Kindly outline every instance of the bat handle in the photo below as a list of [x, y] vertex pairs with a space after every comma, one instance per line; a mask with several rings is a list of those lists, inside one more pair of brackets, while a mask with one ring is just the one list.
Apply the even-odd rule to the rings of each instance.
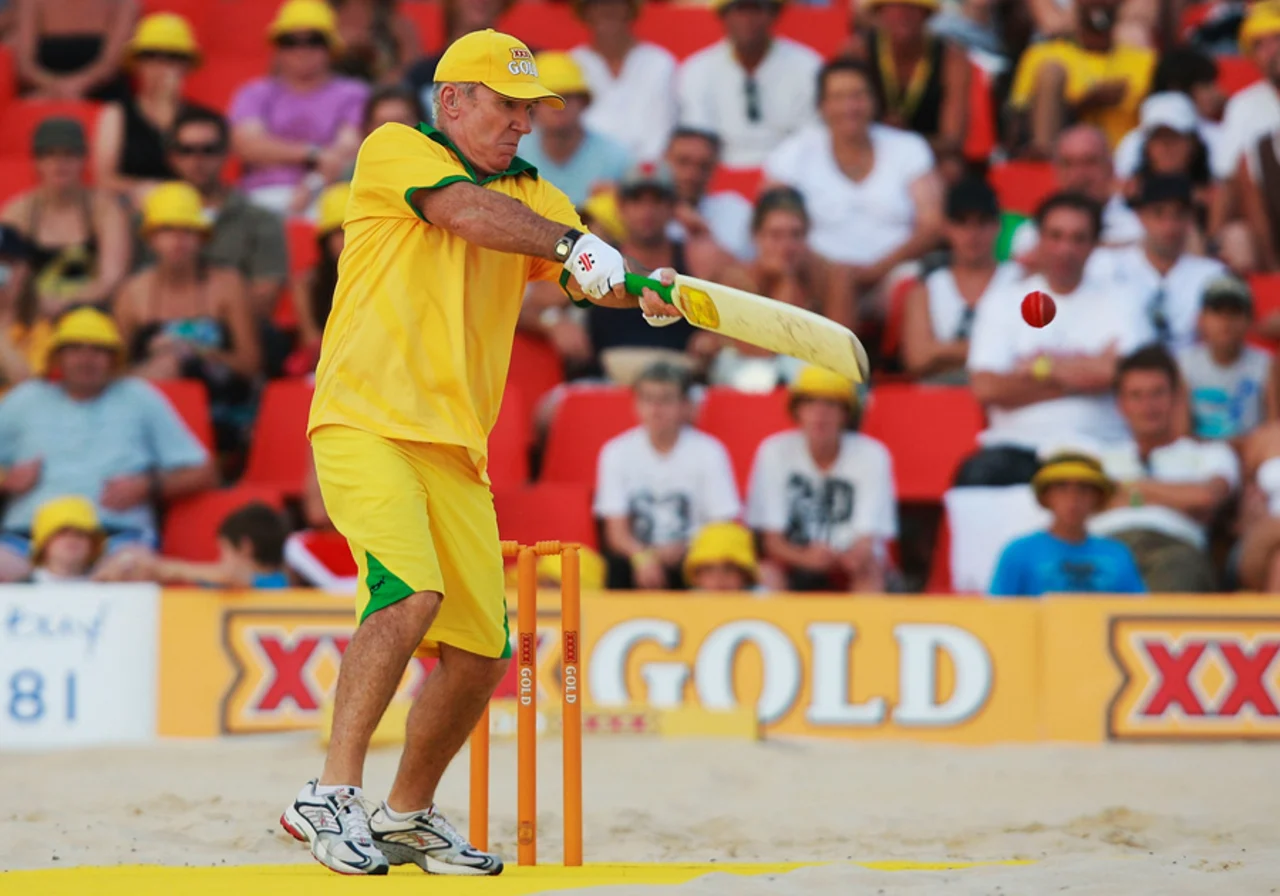
[[628, 272], [625, 276], [625, 288], [628, 293], [639, 298], [644, 288], [649, 288], [659, 295], [667, 304], [674, 304], [673, 297], [674, 286], [664, 284], [659, 280]]

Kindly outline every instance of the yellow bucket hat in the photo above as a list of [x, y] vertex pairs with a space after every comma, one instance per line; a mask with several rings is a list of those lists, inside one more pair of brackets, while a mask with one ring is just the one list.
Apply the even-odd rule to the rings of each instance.
[[1086, 454], [1071, 452], [1064, 452], [1053, 455], [1046, 460], [1032, 478], [1032, 486], [1038, 501], [1044, 506], [1043, 495], [1050, 485], [1068, 482], [1078, 482], [1090, 485], [1098, 489], [1105, 500], [1115, 492], [1115, 485], [1105, 472], [1099, 460]]
[[335, 14], [331, 6], [323, 0], [288, 0], [280, 8], [268, 29], [268, 39], [273, 42], [283, 34], [301, 32], [317, 32], [323, 34], [329, 42], [331, 52], [336, 54], [342, 50], [342, 42], [338, 33]]
[[204, 211], [203, 203], [197, 190], [187, 182], [171, 181], [155, 187], [147, 196], [143, 204], [142, 231], [144, 235], [160, 228], [170, 228], [185, 229], [208, 233], [211, 228]]
[[183, 17], [173, 13], [159, 12], [146, 16], [140, 20], [127, 47], [127, 56], [131, 59], [141, 53], [156, 52], [179, 54], [189, 57], [193, 65], [200, 61], [201, 56], [199, 47], [189, 22]]
[[730, 522], [715, 522], [703, 526], [693, 539], [684, 561], [684, 576], [687, 581], [691, 581], [696, 570], [702, 566], [720, 563], [729, 563], [745, 571], [754, 583], [758, 574], [758, 565], [752, 533], [741, 524]]
[[51, 538], [59, 532], [69, 529], [79, 530], [96, 538], [100, 551], [104, 535], [93, 503], [86, 498], [78, 496], [68, 496], [50, 500], [39, 507], [34, 516], [32, 530], [32, 554], [38, 560]]
[[[605, 588], [607, 573], [607, 563], [601, 554], [590, 548], [583, 546], [579, 548], [579, 583], [581, 588], [588, 590], [601, 590]], [[536, 567], [536, 576], [539, 581], [561, 583], [561, 556], [556, 554], [539, 557]], [[507, 585], [514, 587], [518, 581], [518, 572], [516, 566], [512, 565], [507, 570], [505, 576]]]
[[54, 354], [60, 349], [68, 345], [92, 345], [114, 350], [123, 360], [123, 342], [119, 331], [112, 318], [95, 308], [83, 307], [68, 313], [59, 320], [49, 343], [47, 369], [52, 372]]
[[1247, 56], [1253, 52], [1255, 42], [1260, 38], [1280, 33], [1280, 3], [1264, 0], [1252, 4], [1249, 9], [1238, 35], [1238, 42], [1243, 53]]
[[536, 54], [535, 60], [541, 83], [545, 88], [561, 96], [576, 95], [590, 95], [590, 88], [578, 63], [569, 53], [553, 51]]
[[[506, 98], [526, 100], [544, 100], [555, 108], [564, 108], [564, 99], [541, 83], [538, 66], [533, 54], [524, 43], [514, 37], [491, 29], [469, 33], [453, 42], [444, 53], [437, 66], [435, 77], [435, 83], [480, 83]], [[310, 0], [293, 0], [293, 2], [310, 2]]]
[[802, 369], [791, 384], [789, 390], [793, 402], [800, 398], [810, 398], [827, 399], [848, 403], [851, 411], [857, 410], [858, 399], [854, 383], [845, 377], [832, 371], [811, 364]]
[[340, 182], [331, 185], [322, 192], [318, 200], [317, 223], [317, 233], [326, 234], [343, 228], [346, 210], [350, 193], [350, 184], [346, 182]]

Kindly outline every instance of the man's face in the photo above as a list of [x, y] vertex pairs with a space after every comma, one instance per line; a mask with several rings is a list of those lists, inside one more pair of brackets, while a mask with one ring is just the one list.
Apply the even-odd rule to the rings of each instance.
[[829, 445], [839, 440], [848, 422], [850, 410], [847, 404], [830, 399], [820, 398], [808, 398], [796, 403], [795, 414], [797, 426], [805, 436], [807, 444], [812, 447]]
[[1180, 201], [1169, 200], [1145, 204], [1139, 209], [1138, 215], [1146, 231], [1146, 245], [1150, 252], [1160, 258], [1172, 260], [1181, 255], [1186, 243], [1192, 220], [1191, 209]]
[[158, 261], [170, 268], [180, 268], [192, 265], [197, 261], [203, 244], [203, 237], [198, 231], [180, 228], [160, 228], [150, 233], [147, 240]]
[[1242, 310], [1219, 308], [1206, 308], [1202, 311], [1199, 321], [1199, 327], [1202, 340], [1213, 351], [1229, 355], [1237, 354], [1244, 345], [1251, 322], [1251, 316]]
[[641, 245], [653, 245], [662, 241], [665, 237], [666, 230], [673, 217], [674, 211], [674, 198], [659, 189], [641, 189], [636, 192], [621, 196], [619, 200], [619, 214], [626, 230], [628, 241]]
[[113, 351], [98, 345], [80, 344], [67, 344], [59, 349], [57, 361], [61, 372], [63, 382], [68, 390], [79, 395], [95, 395], [101, 392], [109, 382], [114, 364], [115, 355]]
[[1225, 94], [1215, 81], [1207, 81], [1190, 86], [1190, 96], [1200, 118], [1211, 121], [1218, 121], [1222, 114], [1226, 100]]
[[178, 130], [169, 152], [169, 161], [179, 176], [202, 193], [208, 193], [219, 184], [221, 172], [226, 160], [227, 149], [220, 130], [214, 123], [196, 122], [185, 125]]
[[1063, 190], [1082, 193], [1098, 202], [1105, 202], [1111, 197], [1113, 170], [1109, 151], [1100, 136], [1088, 130], [1081, 129], [1069, 132], [1060, 139], [1054, 161], [1055, 172], [1058, 183]]
[[635, 391], [635, 403], [637, 415], [642, 425], [651, 438], [668, 438], [678, 431], [685, 421], [687, 414], [687, 404], [677, 384], [665, 382], [642, 382], [637, 384]]
[[35, 163], [38, 179], [41, 184], [57, 190], [66, 190], [82, 184], [85, 165], [85, 156], [81, 153], [65, 150], [55, 150], [36, 156]]
[[483, 173], [492, 174], [507, 170], [518, 151], [520, 138], [531, 132], [536, 101], [520, 100], [503, 97], [486, 86], [477, 84], [470, 92], [449, 85], [442, 91], [443, 113], [451, 118], [453, 127], [450, 134], [463, 150], [465, 156]]
[[791, 273], [797, 271], [806, 256], [807, 248], [806, 242], [807, 228], [804, 219], [797, 213], [788, 209], [777, 209], [765, 215], [754, 236], [758, 264], [763, 270], [776, 273]]
[[1076, 282], [1082, 277], [1086, 262], [1096, 243], [1092, 220], [1086, 212], [1072, 208], [1058, 208], [1049, 213], [1044, 220], [1039, 233], [1039, 255], [1045, 272], [1051, 282]]
[[536, 114], [536, 121], [540, 132], [555, 134], [566, 134], [578, 132], [582, 129], [581, 121], [588, 104], [588, 96], [581, 94], [568, 94], [563, 97], [565, 104], [564, 109], [557, 109], [549, 105], [543, 105], [538, 108]]
[[317, 78], [329, 70], [331, 65], [331, 52], [327, 38], [323, 33], [311, 31], [281, 33], [275, 40], [276, 51], [275, 56], [276, 65], [281, 74], [290, 77], [307, 80]]
[[736, 0], [722, 11], [721, 16], [726, 35], [731, 45], [741, 54], [758, 54], [763, 52], [769, 43], [773, 24], [779, 7], [771, 0]]
[[1061, 482], [1049, 486], [1045, 491], [1043, 497], [1046, 506], [1053, 516], [1056, 523], [1067, 528], [1076, 529], [1082, 528], [1088, 518], [1099, 510], [1102, 502], [1102, 492], [1094, 486], [1083, 482]]
[[959, 266], [972, 267], [991, 263], [995, 257], [994, 252], [995, 243], [999, 232], [999, 220], [979, 214], [967, 214], [956, 220], [947, 219], [944, 223], [944, 234], [952, 253], [953, 263]]
[[708, 140], [698, 136], [684, 136], [671, 141], [666, 154], [666, 160], [671, 170], [678, 194], [683, 201], [695, 204], [703, 197], [714, 174], [718, 160], [715, 146]]
[[703, 564], [694, 569], [691, 583], [694, 591], [715, 591], [726, 592], [745, 591], [751, 588], [750, 578], [742, 569], [729, 562]]
[[1193, 135], [1183, 134], [1168, 128], [1158, 128], [1149, 137], [1146, 144], [1146, 151], [1150, 164], [1151, 173], [1169, 175], [1189, 173], [1196, 146], [1196, 141]]
[[1158, 442], [1172, 438], [1176, 398], [1175, 390], [1164, 371], [1152, 370], [1132, 370], [1123, 375], [1117, 393], [1117, 404], [1135, 438]]
[[873, 119], [875, 112], [875, 100], [869, 81], [859, 73], [850, 71], [837, 71], [827, 75], [819, 108], [820, 113], [827, 127], [836, 135], [845, 136], [864, 132]]
[[589, 31], [598, 38], [614, 40], [630, 35], [634, 14], [631, 0], [587, 0], [582, 9], [582, 18]]

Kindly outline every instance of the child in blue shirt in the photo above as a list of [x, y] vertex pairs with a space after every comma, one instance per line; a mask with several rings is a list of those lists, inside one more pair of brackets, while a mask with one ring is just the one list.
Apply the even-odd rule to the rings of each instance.
[[991, 596], [1038, 596], [1052, 592], [1121, 594], [1147, 592], [1130, 550], [1117, 540], [1088, 535], [1085, 521], [1103, 507], [1115, 489], [1098, 460], [1083, 454], [1065, 453], [1048, 458], [1031, 481], [1039, 503], [1051, 512], [1053, 519], [1048, 530], [1016, 539], [1006, 546], [998, 562], [990, 589]]
[[284, 520], [274, 509], [262, 503], [250, 503], [227, 515], [218, 529], [219, 560], [212, 563], [200, 563], [168, 558], [156, 558], [151, 576], [163, 583], [229, 588], [280, 589], [289, 587], [290, 583], [284, 565], [284, 546], [288, 531]]

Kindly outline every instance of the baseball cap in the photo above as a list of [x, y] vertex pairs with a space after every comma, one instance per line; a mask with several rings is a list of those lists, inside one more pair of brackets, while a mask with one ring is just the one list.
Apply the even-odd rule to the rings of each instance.
[[664, 163], [645, 162], [634, 166], [624, 174], [618, 184], [618, 192], [621, 197], [628, 197], [647, 190], [654, 190], [674, 197], [676, 192], [675, 182], [669, 167]]
[[1192, 204], [1193, 186], [1189, 178], [1183, 175], [1151, 175], [1143, 178], [1138, 193], [1130, 202], [1131, 207], [1137, 209], [1149, 204], [1168, 201], [1177, 201], [1188, 206]]
[[1206, 284], [1202, 293], [1201, 304], [1203, 310], [1236, 311], [1252, 314], [1253, 304], [1251, 290], [1247, 283], [1238, 277], [1227, 275], [1214, 279]]
[[951, 187], [946, 197], [945, 214], [949, 220], [956, 221], [970, 215], [975, 215], [987, 219], [995, 219], [999, 217], [1000, 211], [997, 195], [991, 186], [984, 180], [971, 177], [963, 180]]
[[63, 117], [52, 117], [42, 120], [33, 133], [32, 142], [32, 153], [38, 156], [57, 151], [66, 151], [82, 155], [87, 152], [87, 144], [84, 130], [80, 123], [74, 119]]
[[1140, 130], [1147, 135], [1160, 128], [1166, 128], [1182, 134], [1196, 133], [1198, 126], [1198, 115], [1191, 99], [1183, 92], [1167, 91], [1150, 95], [1142, 103], [1140, 109]]
[[437, 65], [434, 79], [436, 83], [480, 83], [506, 98], [526, 100], [544, 100], [555, 108], [564, 108], [563, 98], [540, 83], [538, 67], [534, 55], [525, 44], [516, 38], [492, 29], [467, 34], [453, 42], [445, 52]]

